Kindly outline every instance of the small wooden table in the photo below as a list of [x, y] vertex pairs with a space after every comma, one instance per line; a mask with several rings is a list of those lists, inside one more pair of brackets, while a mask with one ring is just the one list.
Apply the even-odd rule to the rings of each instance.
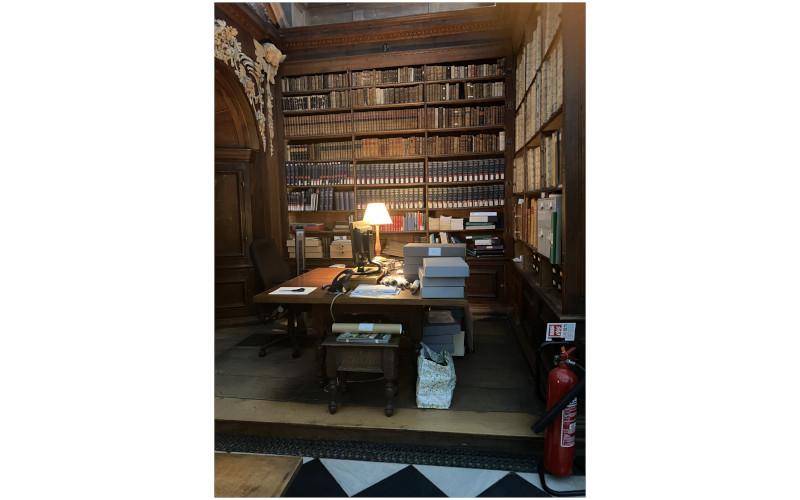
[[392, 336], [390, 342], [383, 344], [368, 344], [337, 342], [335, 337], [327, 337], [320, 346], [324, 349], [325, 368], [328, 379], [328, 390], [330, 394], [329, 410], [331, 414], [335, 413], [338, 407], [337, 396], [343, 385], [338, 376], [338, 372], [382, 373], [386, 379], [385, 390], [387, 401], [384, 412], [387, 417], [392, 416], [394, 411], [394, 398], [398, 390], [397, 379], [398, 349], [400, 345], [400, 336]]
[[222, 453], [215, 453], [215, 497], [276, 497], [284, 494], [302, 464], [302, 458], [290, 456], [249, 455]]

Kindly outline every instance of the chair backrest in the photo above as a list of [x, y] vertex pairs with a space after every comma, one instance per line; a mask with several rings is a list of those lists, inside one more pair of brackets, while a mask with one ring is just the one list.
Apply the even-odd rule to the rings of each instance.
[[253, 240], [251, 244], [250, 253], [253, 263], [264, 285], [267, 289], [283, 282], [291, 278], [291, 274], [287, 264], [284, 260], [274, 240], [267, 238]]

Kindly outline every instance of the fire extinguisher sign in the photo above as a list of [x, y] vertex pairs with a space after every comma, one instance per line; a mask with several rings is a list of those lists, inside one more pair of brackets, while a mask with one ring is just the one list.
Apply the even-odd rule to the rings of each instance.
[[548, 323], [547, 326], [545, 340], [548, 341], [557, 340], [574, 341], [576, 328], [576, 323]]

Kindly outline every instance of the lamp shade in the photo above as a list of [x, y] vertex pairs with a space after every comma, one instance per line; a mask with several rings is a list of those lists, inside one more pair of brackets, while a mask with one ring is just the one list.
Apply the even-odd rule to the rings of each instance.
[[368, 203], [363, 219], [367, 223], [373, 225], [379, 225], [392, 224], [392, 220], [384, 203]]

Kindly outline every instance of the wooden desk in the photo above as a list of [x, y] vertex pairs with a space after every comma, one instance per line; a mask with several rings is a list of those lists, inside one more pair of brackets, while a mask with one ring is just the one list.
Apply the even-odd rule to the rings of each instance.
[[[465, 313], [466, 333], [468, 349], [472, 351], [472, 321], [468, 301], [464, 299], [424, 299], [406, 290], [402, 290], [399, 294], [391, 297], [379, 298], [351, 297], [350, 293], [337, 297], [334, 306], [334, 314], [363, 313], [385, 315], [390, 322], [402, 323], [404, 327], [404, 335], [408, 335], [414, 342], [422, 339], [423, 312], [425, 308], [432, 306], [462, 308]], [[323, 336], [330, 331], [331, 320], [330, 305], [334, 295], [320, 288], [330, 283], [343, 269], [339, 268], [316, 268], [257, 295], [252, 299], [257, 303], [273, 303], [299, 306], [311, 312], [312, 324], [318, 335]], [[313, 286], [318, 288], [309, 294], [296, 296], [286, 295], [268, 295], [280, 286], [293, 287]], [[375, 284], [377, 275], [369, 276], [353, 276], [350, 283], [353, 288], [358, 284]]]
[[293, 480], [302, 463], [302, 457], [254, 455], [246, 455], [222, 453], [215, 453], [215, 497], [275, 497], [282, 496]]

